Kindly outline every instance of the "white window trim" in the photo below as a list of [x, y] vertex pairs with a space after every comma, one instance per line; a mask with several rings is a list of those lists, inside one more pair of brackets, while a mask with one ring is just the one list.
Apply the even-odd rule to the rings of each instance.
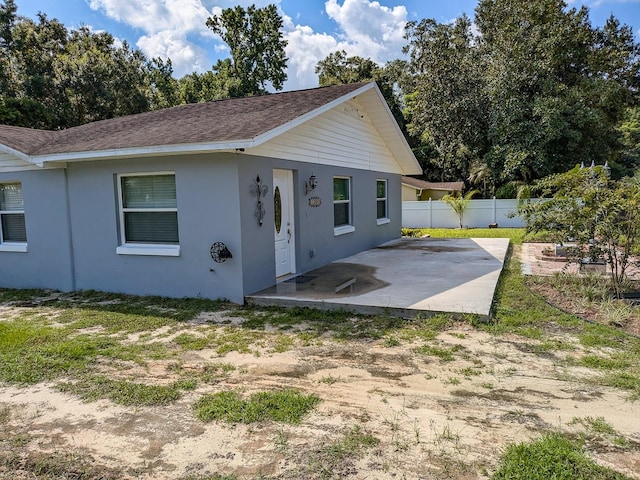
[[[349, 200], [333, 200], [333, 205], [338, 204], [342, 204], [347, 203], [349, 207], [349, 219], [350, 223], [348, 224], [338, 226], [334, 226], [334, 236], [344, 235], [355, 231], [355, 227], [353, 224], [352, 194], [352, 177], [346, 176], [334, 176], [332, 180], [339, 179], [344, 179], [348, 180], [349, 192]], [[335, 217], [334, 220], [335, 223]]]
[[[388, 179], [376, 179], [376, 217], [377, 215], [377, 208], [378, 202], [384, 200], [385, 204], [386, 216], [381, 218], [377, 218], [376, 221], [377, 225], [382, 225], [390, 223], [391, 221], [389, 217], [388, 193]], [[385, 182], [385, 197], [377, 197], [377, 182]]]
[[[26, 253], [28, 250], [28, 242], [5, 242], [3, 238], [2, 229], [0, 224], [0, 252], [7, 252]], [[19, 214], [25, 215], [24, 208], [21, 210], [0, 210], [0, 222], [2, 215]], [[4, 185], [11, 184], [19, 184], [22, 192], [22, 182], [16, 181], [3, 182], [0, 183]]]
[[178, 208], [167, 208], [147, 209], [143, 208], [125, 209], [123, 205], [122, 177], [142, 176], [171, 175], [175, 175], [175, 171], [160, 171], [156, 172], [118, 173], [117, 175], [118, 212], [120, 229], [120, 240], [121, 244], [116, 249], [116, 254], [121, 255], [160, 256], [171, 256], [175, 257], [180, 256], [180, 245], [164, 244], [148, 244], [127, 242], [125, 236], [125, 230], [124, 213], [129, 212], [174, 212], [178, 212]]
[[9, 252], [26, 253], [28, 250], [28, 244], [24, 243], [1, 243], [0, 246], [0, 252]]
[[344, 226], [334, 227], [334, 236], [338, 236], [350, 233], [355, 232], [356, 228], [352, 225], [342, 225]]
[[180, 245], [169, 245], [147, 244], [126, 244], [117, 247], [116, 253], [120, 255], [135, 255], [158, 256], [180, 256]]

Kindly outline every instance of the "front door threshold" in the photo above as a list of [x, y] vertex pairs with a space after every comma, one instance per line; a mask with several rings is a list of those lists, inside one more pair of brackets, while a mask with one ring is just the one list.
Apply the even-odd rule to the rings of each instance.
[[287, 273], [289, 274], [282, 275], [276, 278], [276, 284], [278, 284], [286, 281], [296, 277], [298, 275], [294, 273]]

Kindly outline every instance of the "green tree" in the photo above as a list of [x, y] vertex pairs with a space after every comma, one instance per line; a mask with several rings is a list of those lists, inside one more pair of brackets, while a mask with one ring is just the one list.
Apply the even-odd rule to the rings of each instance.
[[231, 58], [218, 61], [212, 70], [224, 78], [225, 82], [221, 82], [229, 87], [228, 96], [237, 97], [256, 95], [266, 93], [269, 84], [276, 90], [281, 90], [287, 78], [285, 48], [287, 44], [281, 30], [283, 22], [274, 4], [261, 8], [251, 5], [246, 10], [241, 6], [225, 9], [220, 14], [208, 18], [206, 24], [212, 31], [220, 36], [230, 48]]
[[315, 73], [319, 75], [319, 85], [324, 86], [354, 83], [374, 80], [377, 73], [380, 68], [373, 60], [357, 56], [348, 57], [345, 50], [341, 50], [329, 54], [325, 59], [319, 61], [315, 69]]
[[319, 86], [325, 86], [372, 81], [376, 82], [390, 109], [401, 129], [405, 130], [405, 125], [402, 104], [395, 89], [399, 70], [395, 69], [395, 65], [382, 67], [372, 60], [357, 56], [347, 56], [346, 51], [340, 50], [329, 54], [326, 58], [318, 62], [314, 72], [319, 75]]
[[[586, 257], [590, 261], [604, 259], [609, 268], [612, 290], [618, 298], [624, 290], [628, 269], [633, 263], [633, 258], [640, 240], [640, 175], [618, 181], [611, 180], [608, 170], [600, 166], [589, 168], [576, 167], [567, 172], [553, 175], [537, 181], [529, 190], [519, 205], [518, 211], [525, 219], [527, 232], [551, 232], [555, 243], [563, 243], [570, 239], [577, 244], [575, 254], [568, 257], [569, 261], [583, 262]], [[533, 203], [525, 199], [531, 194], [546, 200]]]
[[171, 60], [168, 58], [166, 62], [162, 59], [158, 57], [153, 59], [149, 62], [148, 71], [148, 91], [147, 95], [151, 109], [155, 110], [175, 106], [180, 103], [179, 86], [178, 82], [173, 76], [173, 69]]
[[463, 216], [466, 209], [473, 196], [480, 192], [476, 190], [472, 190], [464, 195], [454, 195], [448, 194], [443, 197], [442, 201], [451, 207], [458, 217], [459, 221], [459, 228], [462, 229], [463, 227]]
[[469, 167], [484, 155], [486, 148], [485, 133], [487, 121], [486, 100], [484, 96], [484, 81], [475, 38], [471, 31], [472, 24], [468, 17], [462, 16], [452, 24], [440, 24], [431, 19], [408, 23], [405, 37], [410, 41], [404, 52], [409, 54], [411, 71], [414, 76], [412, 84], [414, 91], [407, 101], [408, 128], [410, 133], [420, 139], [422, 144], [432, 144], [438, 154], [431, 166], [436, 168], [439, 180], [464, 180], [468, 175]]
[[640, 167], [640, 107], [636, 106], [627, 110], [624, 120], [619, 127], [619, 131], [621, 135], [622, 147], [619, 159], [613, 167], [624, 168], [623, 172], [628, 176], [633, 173], [636, 168]]
[[148, 61], [139, 50], [132, 50], [125, 41], [122, 46], [115, 47], [113, 36], [105, 32], [93, 33], [86, 26], [70, 32], [64, 50], [53, 58], [55, 85], [59, 93], [54, 106], [56, 114], [54, 121], [56, 127], [68, 127], [103, 119], [148, 111], [150, 107], [148, 95]]
[[50, 19], [43, 13], [38, 14], [36, 21], [15, 15], [17, 10], [13, 0], [7, 0], [0, 8], [0, 123], [47, 129], [58, 129], [112, 117], [131, 114], [177, 104], [177, 82], [171, 78], [171, 65], [156, 59], [149, 62], [139, 50], [133, 49], [126, 43], [117, 46], [113, 36], [105, 32], [95, 33], [85, 26], [71, 31], [56, 19]]
[[491, 146], [484, 160], [500, 178], [500, 182], [517, 181], [527, 182], [551, 174], [565, 171], [575, 164], [577, 157], [587, 162], [605, 163], [619, 147], [617, 127], [631, 98], [633, 86], [637, 78], [637, 48], [630, 30], [611, 18], [602, 29], [594, 29], [589, 21], [587, 8], [571, 9], [561, 0], [541, 0], [534, 2], [523, 2], [519, 0], [481, 0], [476, 11], [476, 23], [481, 34], [479, 46], [484, 65], [488, 103], [490, 111], [487, 135]]

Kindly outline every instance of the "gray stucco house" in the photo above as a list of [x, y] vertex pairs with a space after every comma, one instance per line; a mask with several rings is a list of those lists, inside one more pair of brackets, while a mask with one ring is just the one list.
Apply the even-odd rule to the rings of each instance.
[[375, 83], [360, 83], [188, 105], [102, 121], [59, 131], [45, 131], [0, 125], [0, 288], [48, 288], [66, 291], [89, 289], [135, 294], [186, 297], [225, 298], [240, 304], [249, 295], [296, 275], [401, 236], [401, 175], [420, 174], [420, 168]]

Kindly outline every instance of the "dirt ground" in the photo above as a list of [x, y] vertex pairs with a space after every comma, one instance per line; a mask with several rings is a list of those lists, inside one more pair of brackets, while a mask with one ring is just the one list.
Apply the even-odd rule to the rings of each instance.
[[[213, 385], [201, 385], [167, 407], [123, 407], [104, 400], [87, 403], [44, 384], [27, 387], [0, 386], [0, 411], [6, 412], [6, 429], [18, 441], [25, 456], [74, 455], [104, 475], [89, 478], [158, 479], [202, 478], [235, 474], [237, 478], [474, 479], [490, 476], [507, 444], [534, 439], [545, 431], [585, 434], [585, 419], [603, 418], [617, 432], [612, 436], [587, 434], [588, 453], [599, 463], [640, 480], [640, 402], [631, 402], [624, 391], [594, 385], [588, 380], [598, 372], [573, 365], [569, 360], [584, 353], [577, 339], [565, 333], [557, 334], [558, 349], [539, 352], [536, 341], [513, 336], [493, 336], [461, 323], [443, 332], [432, 343], [455, 354], [451, 362], [415, 351], [416, 341], [339, 341], [326, 338], [278, 354], [267, 347], [254, 354], [228, 353], [222, 356], [214, 350], [192, 350], [182, 359], [184, 369], [202, 370], [208, 364], [221, 362], [235, 367]], [[320, 396], [322, 403], [298, 425], [272, 424], [230, 425], [218, 422], [204, 423], [196, 418], [191, 405], [203, 394], [226, 389], [249, 393], [289, 387]], [[157, 361], [146, 366], [100, 367], [113, 376], [135, 376], [141, 381], [164, 385], [177, 379], [166, 361]], [[341, 455], [333, 446], [354, 429], [372, 434], [380, 443], [353, 455]], [[0, 464], [0, 478], [15, 479], [33, 478], [19, 471], [3, 472]], [[196, 334], [211, 325], [192, 324], [190, 331]], [[211, 316], [223, 321], [224, 314]]]

